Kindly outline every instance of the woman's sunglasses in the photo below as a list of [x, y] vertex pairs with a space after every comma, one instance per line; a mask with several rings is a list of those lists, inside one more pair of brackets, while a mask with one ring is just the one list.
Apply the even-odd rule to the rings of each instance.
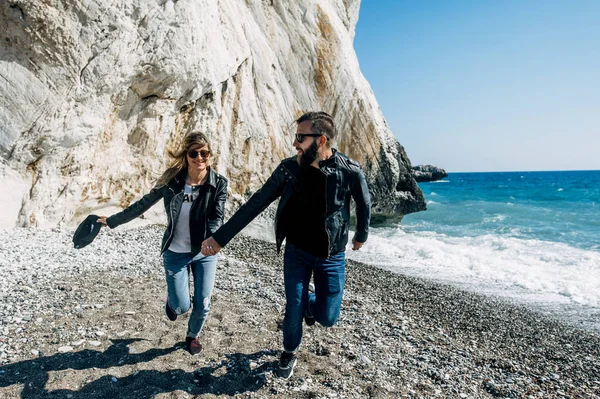
[[208, 150], [203, 150], [199, 151], [195, 150], [189, 150], [187, 154], [191, 159], [195, 159], [199, 154], [202, 158], [208, 158], [211, 154], [212, 153]]
[[[325, 134], [319, 133], [321, 134], [319, 134], [313, 133], [296, 133], [295, 135], [295, 139], [298, 143], [302, 143], [304, 139], [304, 137], [319, 137]], [[330, 138], [325, 135], [327, 140], [330, 140], [328, 139]]]

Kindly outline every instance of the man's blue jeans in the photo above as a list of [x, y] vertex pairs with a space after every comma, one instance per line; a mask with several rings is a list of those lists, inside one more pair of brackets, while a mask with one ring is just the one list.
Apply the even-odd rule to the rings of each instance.
[[167, 250], [163, 253], [163, 257], [167, 286], [169, 307], [177, 314], [183, 314], [191, 308], [190, 295], [190, 283], [189, 279], [190, 269], [193, 275], [194, 286], [193, 307], [188, 324], [187, 336], [194, 338], [200, 335], [210, 309], [210, 301], [215, 279], [218, 255], [205, 256], [200, 253], [194, 257], [189, 253], [178, 253]]
[[[325, 259], [319, 258], [291, 244], [286, 244], [284, 259], [284, 281], [286, 300], [287, 301], [283, 323], [283, 344], [285, 352], [294, 352], [300, 347], [302, 336], [303, 318], [307, 310], [322, 326], [331, 327], [336, 323], [340, 311], [345, 281], [345, 252], [340, 252]], [[314, 280], [315, 292], [309, 295], [309, 281], [314, 273]]]

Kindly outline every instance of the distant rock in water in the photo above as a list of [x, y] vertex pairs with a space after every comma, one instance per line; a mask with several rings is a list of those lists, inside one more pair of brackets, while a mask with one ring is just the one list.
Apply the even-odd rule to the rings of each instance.
[[414, 179], [418, 182], [427, 182], [436, 181], [444, 178], [448, 176], [447, 172], [443, 169], [432, 165], [418, 165], [412, 167], [412, 172]]

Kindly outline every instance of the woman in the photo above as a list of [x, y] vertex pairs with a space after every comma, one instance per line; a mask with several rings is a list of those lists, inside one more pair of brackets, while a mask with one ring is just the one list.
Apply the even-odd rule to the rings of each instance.
[[101, 216], [99, 222], [112, 228], [130, 221], [142, 214], [162, 198], [168, 218], [168, 224], [162, 240], [161, 252], [164, 262], [168, 294], [165, 304], [165, 312], [170, 321], [175, 321], [177, 316], [188, 311], [190, 307], [189, 270], [193, 273], [194, 286], [193, 307], [189, 320], [186, 338], [186, 348], [193, 356], [201, 352], [202, 346], [198, 339], [210, 309], [210, 299], [214, 284], [217, 260], [217, 255], [203, 256], [200, 251], [202, 241], [213, 234], [223, 223], [224, 209], [227, 193], [227, 180], [212, 169], [210, 165], [212, 151], [206, 135], [199, 133], [191, 133], [185, 137], [182, 147], [176, 152], [168, 151], [171, 161], [169, 167], [162, 175], [153, 189], [141, 199], [122, 211], [109, 217]]

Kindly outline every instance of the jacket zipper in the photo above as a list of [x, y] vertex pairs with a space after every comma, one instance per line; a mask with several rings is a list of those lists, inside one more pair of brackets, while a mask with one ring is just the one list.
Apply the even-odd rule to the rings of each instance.
[[[208, 206], [210, 199], [210, 187], [207, 186], [205, 189], [207, 192], [205, 196], [204, 195], [205, 200], [204, 213], [204, 232], [202, 238], [203, 240], [206, 239], [208, 226]], [[191, 238], [190, 236], [190, 240], [191, 242]]]
[[[169, 236], [165, 242], [165, 244], [161, 250], [161, 254], [162, 253], [166, 250], [165, 246], [166, 248], [167, 243], [169, 243], [172, 238], [174, 233], [174, 229], [175, 223], [173, 220], [173, 213], [172, 215], [173, 208], [170, 206], [168, 207], [170, 208], [169, 210], [171, 213], [171, 227]], [[173, 193], [174, 194], [173, 198], [175, 198], [176, 195], [174, 189], [173, 191], [172, 187], [169, 187], [169, 188]], [[173, 200], [171, 200], [171, 205], [173, 202]]]
[[329, 257], [331, 250], [330, 246], [331, 238], [328, 231], [327, 226], [328, 203], [327, 194], [327, 184], [328, 176], [329, 175], [325, 174], [326, 178], [325, 179], [325, 211], [324, 224], [325, 230], [327, 237], [327, 258]]
[[190, 243], [191, 241], [191, 233], [192, 229], [191, 224], [192, 211], [194, 206], [203, 198], [204, 200], [204, 229], [202, 239], [204, 240], [206, 236], [207, 231], [208, 217], [208, 204], [210, 200], [210, 187], [202, 187], [198, 190], [203, 190], [207, 191], [203, 193], [198, 192], [198, 195], [194, 201], [191, 206], [190, 213], [190, 218], [188, 222], [190, 224], [189, 228], [190, 234]]

